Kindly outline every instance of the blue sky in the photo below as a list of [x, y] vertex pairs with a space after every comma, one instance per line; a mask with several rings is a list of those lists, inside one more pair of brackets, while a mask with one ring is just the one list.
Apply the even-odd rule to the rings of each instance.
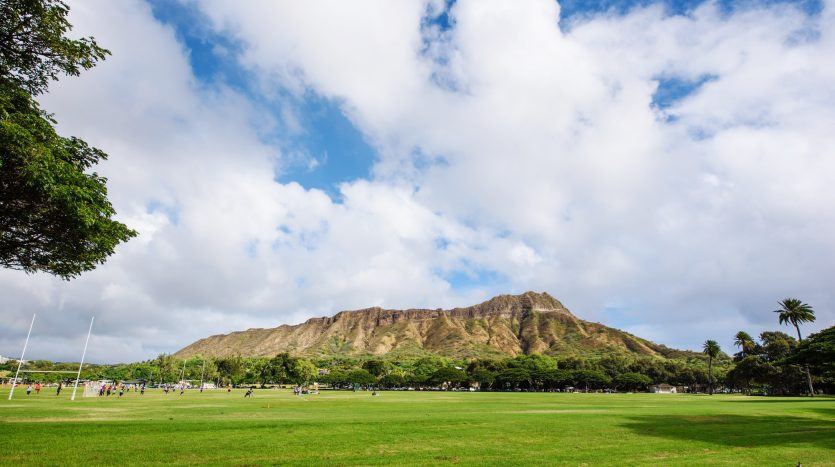
[[583, 319], [602, 322], [672, 347], [696, 349], [709, 337], [730, 348], [734, 332], [780, 329], [771, 312], [779, 299], [795, 295], [814, 305], [819, 317], [804, 333], [833, 325], [835, 298], [831, 289], [831, 265], [835, 260], [835, 215], [828, 204], [835, 195], [835, 88], [835, 8], [825, 2], [561, 2], [544, 0], [388, 2], [360, 10], [348, 2], [216, 3], [167, 0], [87, 1], [70, 4], [75, 34], [93, 36], [114, 55], [82, 76], [57, 82], [41, 102], [59, 121], [61, 133], [78, 136], [111, 155], [100, 169], [120, 219], [141, 232], [104, 265], [72, 282], [0, 270], [0, 295], [10, 318], [0, 325], [0, 354], [16, 352], [34, 310], [42, 318], [35, 347], [43, 358], [69, 358], [92, 313], [97, 317], [90, 351], [94, 361], [135, 360], [173, 351], [205, 335], [283, 324], [368, 306], [398, 308], [467, 306], [507, 292], [547, 291]]

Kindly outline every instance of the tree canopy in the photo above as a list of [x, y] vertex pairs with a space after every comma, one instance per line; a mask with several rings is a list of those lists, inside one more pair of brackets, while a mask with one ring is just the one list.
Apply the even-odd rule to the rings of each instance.
[[73, 40], [64, 36], [72, 28], [66, 18], [69, 9], [63, 2], [51, 0], [1, 0], [0, 5], [0, 139], [0, 266], [32, 273], [42, 271], [69, 279], [94, 268], [112, 254], [117, 245], [136, 235], [135, 231], [113, 219], [116, 213], [107, 196], [106, 179], [89, 169], [108, 157], [104, 152], [75, 137], [62, 137], [54, 130], [55, 120], [39, 107], [33, 96], [45, 91], [49, 82], [63, 75], [78, 75], [82, 69], [89, 69], [109, 53], [90, 38]]
[[833, 326], [811, 335], [807, 339], [797, 346], [795, 355], [789, 358], [789, 361], [805, 364], [816, 370], [817, 373], [827, 376], [831, 378], [835, 377], [835, 326]]
[[1, 0], [0, 6], [0, 74], [3, 78], [20, 87], [30, 94], [35, 95], [42, 93], [46, 90], [50, 81], [56, 80], [62, 75], [78, 76], [83, 69], [90, 69], [111, 53], [98, 45], [93, 37], [71, 39], [65, 36], [73, 28], [67, 19], [69, 8], [63, 1], [49, 0]]

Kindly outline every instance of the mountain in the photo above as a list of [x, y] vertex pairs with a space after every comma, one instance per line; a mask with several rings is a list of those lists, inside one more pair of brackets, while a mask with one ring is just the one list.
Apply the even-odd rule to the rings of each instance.
[[312, 318], [299, 325], [284, 325], [268, 329], [253, 329], [208, 337], [197, 341], [178, 351], [175, 356], [182, 358], [197, 355], [216, 357], [239, 355], [244, 356], [272, 356], [283, 351], [305, 357], [362, 356], [374, 355], [395, 358], [434, 354], [452, 357], [498, 357], [537, 353], [553, 355], [581, 355], [615, 353], [674, 358], [694, 356], [693, 352], [675, 350], [600, 324], [578, 319], [556, 299], [546, 293], [527, 292], [520, 295], [501, 295], [474, 306], [447, 310], [435, 309], [388, 310], [377, 307], [352, 311], [342, 311], [331, 317]]

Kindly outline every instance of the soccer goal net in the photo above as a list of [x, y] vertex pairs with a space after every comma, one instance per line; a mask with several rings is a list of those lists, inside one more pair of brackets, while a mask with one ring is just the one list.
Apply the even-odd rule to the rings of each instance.
[[83, 397], [95, 397], [99, 396], [104, 385], [104, 383], [100, 381], [89, 381], [84, 383], [83, 382], [84, 386]]

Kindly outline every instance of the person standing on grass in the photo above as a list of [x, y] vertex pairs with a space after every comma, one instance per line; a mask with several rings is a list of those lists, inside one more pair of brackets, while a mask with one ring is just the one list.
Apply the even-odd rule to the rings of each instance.
[[39, 394], [41, 389], [41, 384], [42, 383], [38, 382], [35, 387], [36, 394]]
[[57, 396], [59, 396], [62, 389], [62, 382], [59, 382], [59, 384], [57, 388], [56, 395]]
[[33, 385], [29, 384], [26, 391], [27, 395], [27, 396], [31, 394], [32, 390], [32, 386]]
[[123, 395], [124, 391], [124, 387], [122, 386], [120, 386], [119, 393], [119, 397], [120, 399]]
[[143, 383], [140, 388], [140, 395], [144, 396], [145, 388], [145, 384]]

